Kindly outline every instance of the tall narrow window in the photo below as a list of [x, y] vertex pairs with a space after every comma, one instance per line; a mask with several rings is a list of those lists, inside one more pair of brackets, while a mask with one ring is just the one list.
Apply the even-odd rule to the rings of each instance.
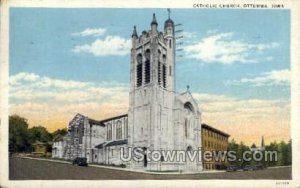
[[169, 76], [173, 75], [172, 74], [172, 68], [173, 67], [169, 66]]
[[122, 128], [121, 121], [119, 121], [117, 122], [116, 135], [116, 139], [119, 139], [117, 140], [122, 139]]
[[137, 62], [136, 75], [137, 79], [136, 77], [137, 88], [138, 87], [142, 85], [142, 55], [140, 54], [138, 54], [137, 58]]
[[172, 43], [170, 39], [169, 41], [169, 48], [173, 47], [172, 46]]
[[161, 61], [161, 52], [162, 51], [158, 50], [158, 61]]
[[158, 84], [161, 85], [161, 63], [162, 62], [158, 61]]
[[125, 125], [125, 129], [124, 130], [125, 132], [124, 131], [125, 138], [126, 140], [128, 137], [128, 119], [125, 119], [124, 121]]
[[166, 88], [166, 65], [163, 65], [163, 70], [162, 68], [163, 74], [163, 87]]
[[186, 118], [184, 123], [185, 135], [186, 139], [188, 135], [188, 129], [187, 131], [188, 127], [187, 123], [188, 125], [188, 123]]
[[108, 123], [107, 126], [107, 141], [113, 140], [112, 139], [112, 127], [110, 123]]
[[148, 59], [145, 63], [145, 83], [147, 83], [145, 84], [150, 83], [150, 78], [151, 80], [150, 74], [151, 76], [150, 71], [150, 62]]
[[145, 83], [150, 83], [151, 75], [150, 60], [150, 50], [148, 50], [150, 49], [146, 50], [145, 55], [146, 60], [145, 65]]

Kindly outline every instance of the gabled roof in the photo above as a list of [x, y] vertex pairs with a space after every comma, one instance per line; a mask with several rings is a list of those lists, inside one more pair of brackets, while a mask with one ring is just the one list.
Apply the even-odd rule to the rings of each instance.
[[102, 123], [116, 119], [122, 118], [123, 117], [127, 117], [128, 115], [129, 114], [125, 114], [121, 115], [109, 118], [99, 121], [102, 122]]
[[125, 140], [119, 140], [113, 141], [107, 144], [106, 147], [112, 146], [119, 145], [127, 144], [128, 143], [127, 139], [123, 139]]
[[53, 142], [62, 141], [65, 135], [63, 135], [59, 134], [55, 136], [52, 140]]
[[117, 140], [108, 142], [104, 142], [94, 147], [100, 149], [104, 147], [108, 147], [112, 146], [119, 145], [127, 144], [128, 142], [128, 140], [126, 139], [122, 140]]
[[104, 144], [106, 144], [106, 142], [104, 142], [94, 147], [99, 149], [103, 148]]
[[127, 117], [129, 115], [127, 114], [120, 115], [118, 116], [112, 117], [102, 120], [96, 120], [83, 115], [79, 113], [77, 113], [74, 117], [70, 122], [70, 123], [78, 120], [79, 119], [84, 118], [88, 118], [89, 125], [90, 124], [102, 126], [104, 127], [105, 125], [104, 123], [108, 121], [115, 120], [113, 119], [118, 119], [123, 117]]
[[88, 119], [90, 124], [96, 125], [105, 126], [101, 121], [96, 120], [89, 118]]

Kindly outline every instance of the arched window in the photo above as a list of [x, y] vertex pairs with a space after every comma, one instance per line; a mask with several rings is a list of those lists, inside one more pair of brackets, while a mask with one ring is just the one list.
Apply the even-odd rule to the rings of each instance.
[[158, 84], [161, 85], [161, 63], [162, 62], [158, 61]]
[[122, 127], [120, 119], [118, 122], [117, 120], [116, 134], [116, 139], [119, 139], [117, 140], [122, 139]]
[[166, 63], [166, 56], [165, 53], [162, 57], [163, 62]]
[[163, 78], [162, 76], [163, 82], [163, 87], [166, 88], [167, 83], [166, 79], [167, 69], [165, 64], [163, 64], [162, 71]]
[[150, 59], [150, 50], [148, 50], [150, 49], [146, 50], [145, 55], [146, 60], [145, 65], [145, 81], [146, 85], [148, 83], [150, 83], [151, 75]]
[[166, 88], [167, 82], [167, 77], [166, 79], [167, 73], [166, 59], [166, 55], [164, 54], [162, 59], [163, 59], [162, 74], [162, 79], [163, 87]]
[[75, 135], [78, 136], [78, 127], [75, 127]]
[[139, 53], [137, 56], [137, 64], [141, 64], [142, 62], [142, 57], [143, 59], [142, 54]]
[[151, 77], [151, 71], [150, 62], [148, 59], [145, 63], [145, 83], [147, 83], [145, 84], [150, 83]]
[[142, 84], [142, 58], [143, 60], [142, 54], [138, 54], [137, 57], [137, 62], [136, 75], [136, 79], [137, 87], [141, 86]]
[[145, 52], [145, 57], [146, 61], [149, 60], [150, 62], [150, 58], [151, 52], [150, 54], [150, 49], [147, 49]]
[[162, 56], [161, 58], [161, 52], [162, 51], [158, 50], [158, 61], [161, 61]]
[[107, 141], [113, 140], [112, 139], [112, 127], [110, 123], [108, 123], [107, 126]]
[[184, 105], [184, 108], [193, 113], [194, 112], [194, 108], [192, 104], [190, 102], [186, 102]]

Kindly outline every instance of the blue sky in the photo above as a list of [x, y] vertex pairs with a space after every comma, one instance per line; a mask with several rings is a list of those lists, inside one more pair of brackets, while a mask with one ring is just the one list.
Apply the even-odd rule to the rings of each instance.
[[[167, 11], [163, 9], [137, 9], [133, 11], [129, 9], [29, 9], [22, 9], [12, 8], [11, 13], [10, 38], [11, 44], [10, 65], [10, 74], [15, 74], [19, 72], [29, 72], [61, 79], [69, 79], [81, 81], [114, 81], [124, 83], [129, 83], [129, 53], [122, 56], [113, 55], [101, 57], [86, 53], [72, 53], [73, 46], [91, 43], [98, 38], [104, 38], [105, 35], [118, 36], [130, 40], [133, 25], [137, 26], [138, 32], [149, 29], [152, 13], [156, 13], [160, 30], [167, 17]], [[192, 39], [186, 38], [182, 39], [184, 46], [209, 36], [208, 32], [213, 31], [217, 33], [234, 33], [230, 40], [237, 40], [245, 43], [260, 44], [279, 43], [279, 47], [259, 53], [255, 51], [249, 54], [251, 59], [259, 58], [258, 63], [234, 63], [230, 64], [206, 63], [198, 59], [187, 58], [186, 54], [178, 60], [176, 69], [177, 77], [177, 90], [184, 90], [188, 83], [193, 91], [232, 95], [244, 98], [254, 97], [263, 98], [289, 98], [289, 91], [281, 87], [274, 86], [270, 87], [228, 86], [223, 81], [240, 79], [250, 75], [258, 75], [273, 70], [290, 69], [289, 44], [290, 33], [289, 29], [289, 11], [285, 10], [210, 10], [188, 9], [173, 9], [170, 16], [177, 23], [184, 24], [181, 28], [185, 31], [197, 35]], [[106, 32], [104, 36], [89, 36], [83, 37], [71, 35], [72, 33], [81, 32], [87, 28], [105, 28]], [[269, 57], [273, 59], [268, 61], [262, 57]]]
[[[50, 95], [54, 99], [61, 95], [55, 87], [59, 87], [61, 83], [67, 83], [70, 89], [74, 89], [77, 83], [81, 88], [90, 86], [108, 89], [119, 88], [108, 92], [124, 91], [124, 99], [127, 103], [126, 95], [129, 85], [130, 39], [135, 24], [139, 34], [144, 30], [149, 30], [153, 12], [155, 13], [159, 26], [159, 30], [163, 30], [163, 25], [168, 16], [167, 9], [84, 9], [44, 8], [10, 8], [10, 72], [13, 88], [11, 97], [13, 105], [12, 111], [19, 112], [27, 105], [37, 107], [31, 111], [51, 107], [43, 106], [48, 100]], [[219, 105], [224, 112], [235, 105], [248, 105], [249, 101], [253, 102], [253, 108], [262, 109], [258, 104], [268, 106], [270, 101], [278, 111], [273, 111], [269, 118], [276, 116], [290, 103], [290, 11], [286, 10], [190, 9], [171, 9], [171, 17], [175, 23], [184, 24], [177, 29], [184, 29], [182, 43], [182, 57], [178, 58], [176, 64], [176, 87], [179, 92], [186, 90], [186, 85], [190, 85], [190, 89], [203, 107], [208, 112], [215, 112]], [[99, 98], [102, 89], [94, 96]], [[285, 125], [289, 121], [289, 117], [285, 117]], [[81, 93], [85, 98], [90, 94]], [[35, 120], [42, 123], [46, 126], [47, 122]], [[222, 100], [222, 104], [213, 103]], [[90, 97], [81, 103], [89, 101]], [[88, 113], [83, 107], [81, 110]], [[100, 111], [96, 116], [101, 116]], [[23, 93], [28, 93], [27, 97]], [[80, 104], [76, 100], [76, 105]], [[74, 108], [79, 111], [78, 107]]]

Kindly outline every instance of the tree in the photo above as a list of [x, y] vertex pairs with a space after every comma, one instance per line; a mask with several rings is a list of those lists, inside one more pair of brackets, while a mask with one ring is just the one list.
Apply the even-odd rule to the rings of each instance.
[[287, 145], [287, 158], [285, 166], [286, 165], [292, 165], [292, 146], [291, 148], [292, 144], [292, 140], [289, 140], [289, 143]]
[[28, 135], [30, 143], [30, 144], [34, 144], [37, 141], [44, 142], [46, 143], [52, 140], [52, 136], [51, 135], [47, 130], [45, 127], [41, 126], [35, 126], [37, 127], [33, 127], [29, 129], [28, 130]]
[[278, 152], [277, 153], [277, 161], [274, 160], [274, 158], [271, 162], [270, 159], [266, 159], [269, 161], [266, 161], [267, 166], [275, 166], [279, 163], [277, 163], [279, 159], [278, 145], [276, 141], [275, 141], [273, 142], [272, 142], [268, 145], [266, 147], [266, 151]]
[[[272, 157], [272, 161], [270, 160], [270, 156], [266, 156], [264, 152], [262, 151], [263, 156], [261, 161], [256, 161], [252, 158], [252, 160], [250, 161], [245, 161], [243, 158], [243, 153], [250, 150], [251, 149], [242, 142], [239, 144], [236, 143], [234, 139], [228, 144], [228, 150], [230, 151], [234, 151], [236, 154], [236, 158], [237, 160], [233, 161], [229, 161], [231, 165], [240, 165], [238, 166], [253, 165], [262, 164], [266, 166], [284, 166], [291, 165], [292, 163], [292, 155], [291, 140], [287, 143], [283, 142], [282, 140], [279, 144], [275, 141], [270, 143], [270, 144], [265, 146], [265, 151], [269, 151], [276, 152], [277, 154], [277, 162], [274, 158], [274, 156]], [[255, 144], [252, 144], [251, 148], [257, 148]], [[249, 156], [248, 157], [253, 157], [253, 153], [254, 155], [256, 151], [252, 151], [252, 156], [247, 155]]]
[[67, 134], [67, 129], [65, 128], [63, 129], [58, 129], [55, 131], [51, 133], [52, 137], [52, 139], [56, 137], [58, 135], [59, 135], [63, 136]]
[[28, 141], [28, 137], [27, 132], [28, 126], [27, 119], [24, 118], [17, 115], [11, 115], [13, 116], [9, 116], [9, 151], [12, 152], [23, 152], [30, 151], [30, 145]]
[[250, 161], [246, 161], [243, 157], [245, 156], [243, 156], [245, 151], [250, 151], [250, 148], [247, 146], [242, 142], [239, 144], [238, 151], [237, 155], [238, 159], [242, 159], [238, 161], [239, 166], [244, 166], [250, 164]]
[[[232, 139], [228, 144], [228, 151], [233, 152], [235, 152], [236, 155], [238, 152], [239, 146], [240, 145], [236, 143], [234, 139]], [[238, 165], [238, 161], [237, 160], [233, 161], [229, 161], [231, 160], [227, 161], [232, 165]]]

